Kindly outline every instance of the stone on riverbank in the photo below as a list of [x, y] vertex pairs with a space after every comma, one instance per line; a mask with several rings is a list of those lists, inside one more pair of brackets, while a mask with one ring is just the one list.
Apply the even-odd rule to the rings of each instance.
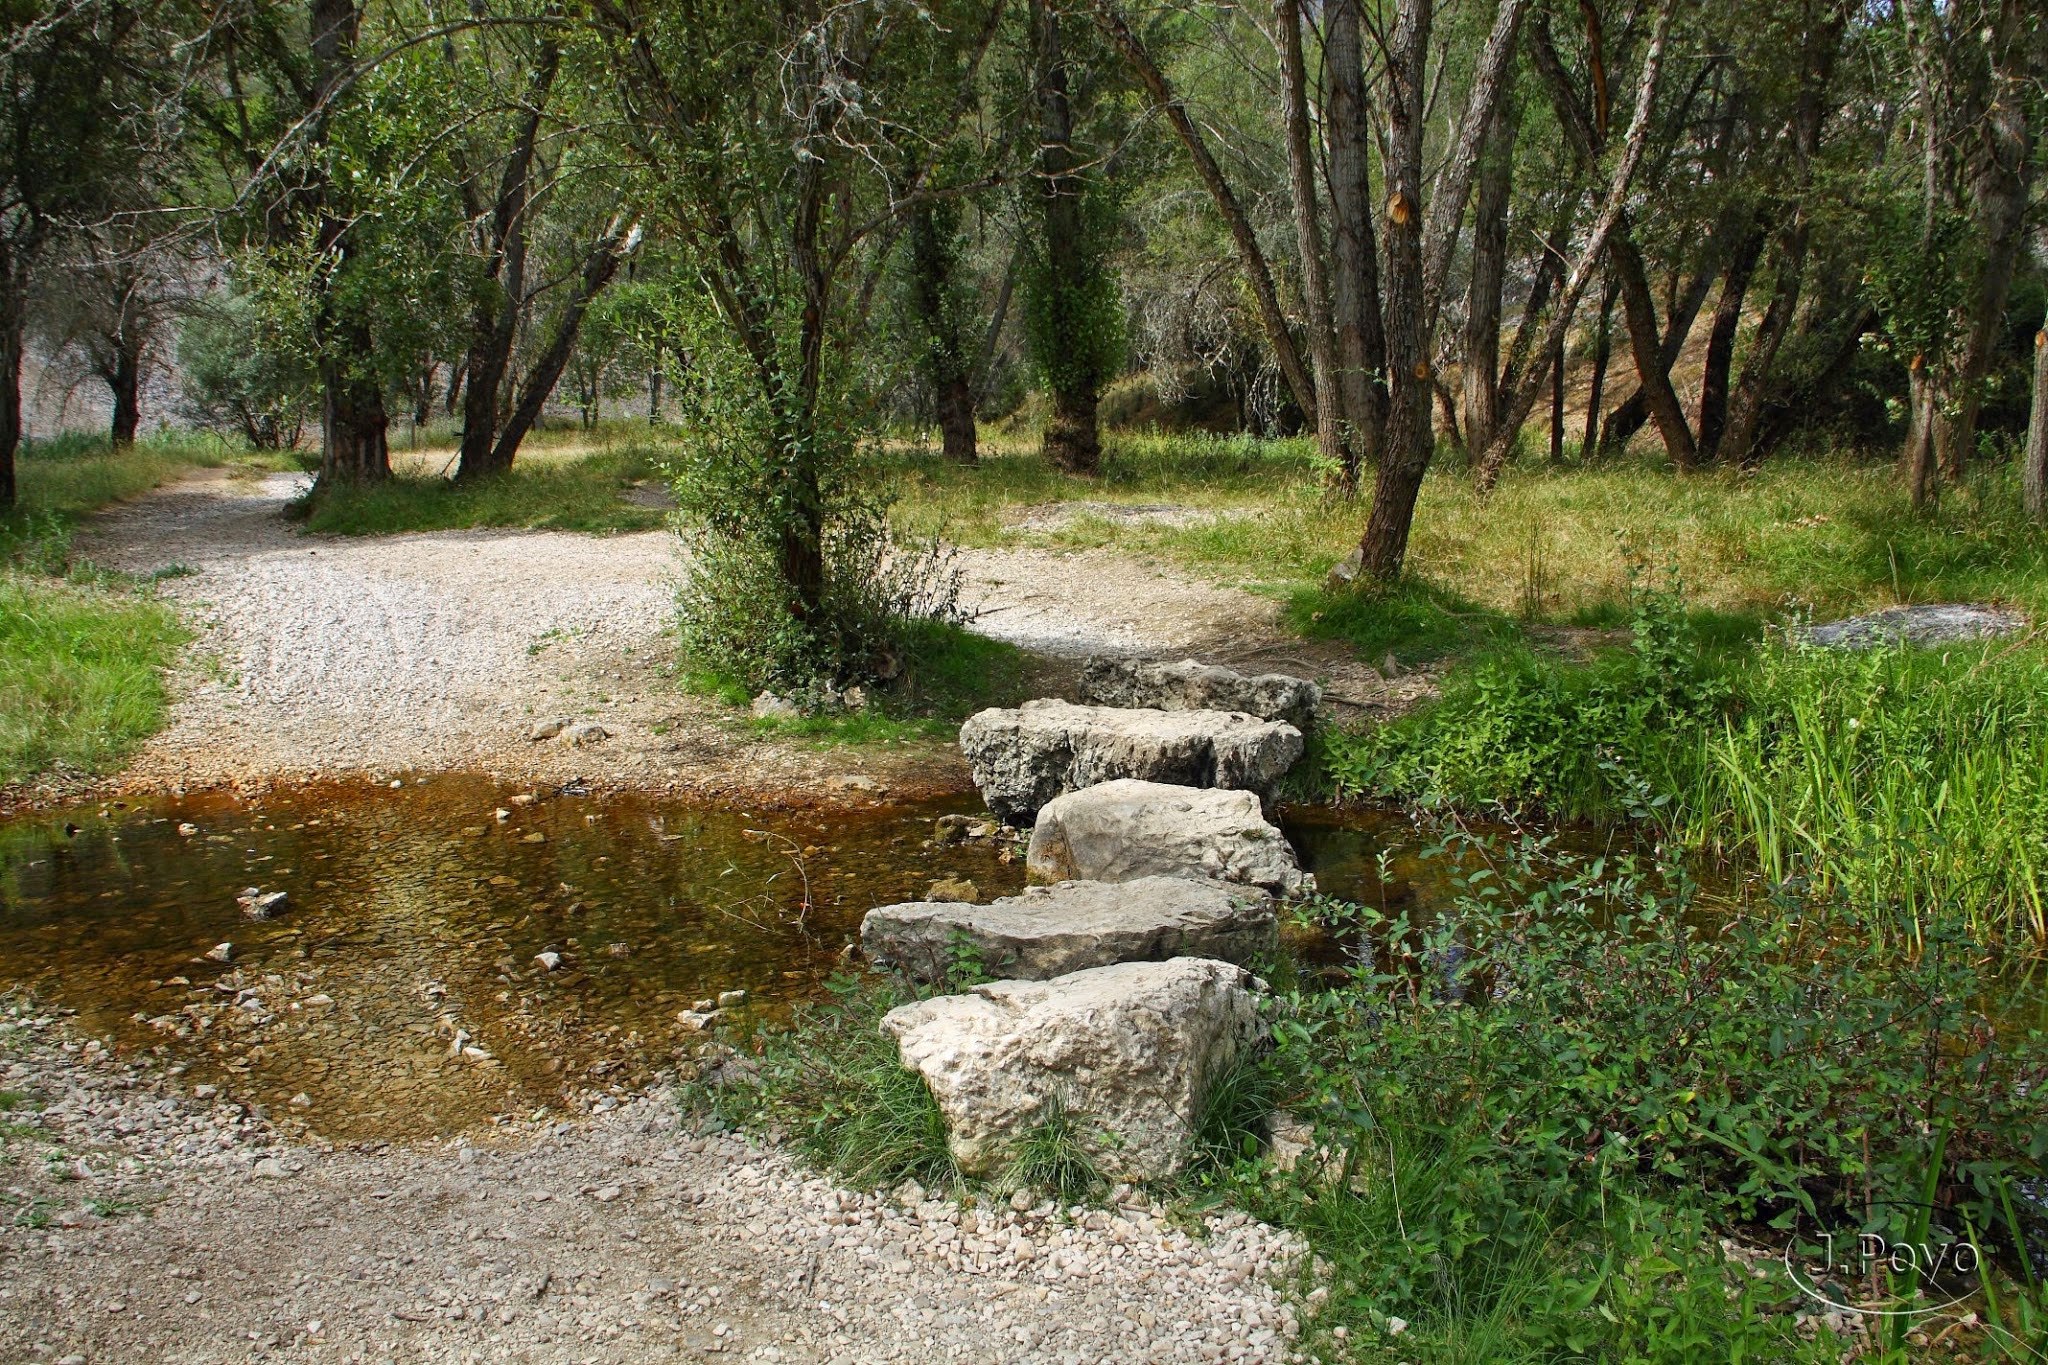
[[924, 983], [943, 979], [965, 953], [987, 974], [1022, 980], [1042, 980], [1113, 963], [1199, 956], [1244, 963], [1277, 945], [1272, 898], [1256, 888], [1157, 876], [1121, 883], [1070, 881], [981, 905], [940, 901], [908, 902], [869, 911], [861, 927], [862, 950], [871, 959]]
[[1081, 701], [1095, 705], [1166, 710], [1206, 710], [1247, 713], [1268, 720], [1284, 721], [1306, 732], [1312, 725], [1321, 690], [1311, 681], [1276, 673], [1246, 675], [1218, 665], [1205, 665], [1193, 659], [1170, 662], [1101, 656], [1090, 660], [1080, 675]]
[[1314, 892], [1314, 879], [1301, 871], [1294, 852], [1279, 829], [1264, 819], [1258, 798], [1251, 792], [1195, 788], [1122, 778], [1060, 796], [1039, 810], [1027, 854], [1027, 870], [1033, 882], [1048, 883], [1075, 880], [1122, 882], [1159, 876], [1217, 880], [1259, 887], [1283, 896]]
[[991, 810], [1007, 823], [1019, 823], [1062, 794], [1122, 777], [1195, 787], [1220, 787], [1269, 794], [1305, 749], [1301, 732], [1289, 723], [1265, 721], [1245, 713], [1196, 710], [1176, 711], [1080, 706], [1051, 698], [1025, 702], [1021, 708], [983, 710], [964, 723], [959, 740], [976, 784]]
[[970, 1174], [992, 1173], [1033, 1129], [1063, 1110], [1077, 1141], [1107, 1179], [1141, 1181], [1168, 1178], [1183, 1167], [1210, 1086], [1264, 1033], [1245, 970], [1223, 962], [1181, 956], [1161, 963], [1126, 963], [1083, 971], [1045, 982], [1001, 981], [977, 987], [971, 994], [936, 998], [896, 1008], [882, 1020], [882, 1031], [897, 1040], [903, 1065], [922, 1074], [946, 1119], [953, 1158]]
[[1920, 647], [2001, 637], [2020, 633], [2028, 627], [2025, 617], [2014, 611], [1970, 604], [1943, 604], [1892, 608], [1806, 628], [1799, 634], [1806, 642], [1824, 647], [1858, 650], [1901, 643]]

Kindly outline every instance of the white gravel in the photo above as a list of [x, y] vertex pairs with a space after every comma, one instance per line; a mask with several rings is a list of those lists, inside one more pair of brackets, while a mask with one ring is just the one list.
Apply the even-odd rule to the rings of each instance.
[[60, 1019], [0, 1015], [0, 1088], [45, 1101], [39, 1113], [16, 1108], [0, 1147], [9, 1213], [0, 1229], [0, 1360], [94, 1365], [272, 1360], [355, 1362], [646, 1362], [716, 1358], [773, 1361], [1177, 1362], [1297, 1360], [1294, 1309], [1276, 1286], [1300, 1255], [1290, 1238], [1236, 1214], [1212, 1217], [1192, 1235], [1137, 1195], [1117, 1209], [966, 1209], [907, 1190], [889, 1197], [840, 1190], [779, 1151], [733, 1136], [691, 1137], [668, 1097], [649, 1096], [587, 1121], [524, 1125], [444, 1146], [353, 1150], [289, 1143], [237, 1106], [196, 1101], [167, 1078], [70, 1034]]

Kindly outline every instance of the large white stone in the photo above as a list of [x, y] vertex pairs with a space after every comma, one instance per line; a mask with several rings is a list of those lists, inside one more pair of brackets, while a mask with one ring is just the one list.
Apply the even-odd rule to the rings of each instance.
[[1922, 647], [2015, 635], [2027, 629], [2027, 619], [2016, 611], [1993, 607], [1964, 604], [1933, 604], [1890, 608], [1834, 622], [1810, 626], [1800, 632], [1801, 638], [1818, 646], [1857, 650], [1900, 644]]
[[921, 1001], [891, 1010], [880, 1027], [898, 1042], [902, 1063], [923, 1075], [945, 1117], [954, 1159], [971, 1175], [999, 1170], [1020, 1140], [1062, 1108], [1083, 1147], [1107, 1178], [1134, 1181], [1167, 1178], [1183, 1167], [1211, 1085], [1264, 1033], [1245, 971], [1226, 962], [1184, 957], [1158, 963], [1128, 963], [1091, 969], [1043, 982], [1003, 981], [977, 987], [972, 993]]
[[1196, 956], [1246, 963], [1275, 947], [1277, 930], [1272, 899], [1258, 888], [1159, 876], [1117, 884], [1084, 880], [1029, 888], [1023, 894], [980, 905], [936, 900], [880, 906], [863, 917], [861, 943], [869, 959], [922, 982], [943, 980], [964, 950], [988, 976], [1041, 980], [1112, 963]]
[[1015, 709], [989, 709], [974, 715], [962, 727], [960, 741], [975, 781], [990, 809], [1008, 823], [1022, 822], [1058, 795], [1122, 777], [1196, 787], [1222, 787], [1268, 794], [1303, 753], [1302, 733], [1294, 726], [1241, 713], [1196, 710], [1176, 711], [1081, 706], [1054, 699], [1039, 699]]
[[1251, 675], [1189, 659], [1173, 662], [1098, 656], [1085, 665], [1080, 681], [1081, 700], [1090, 704], [1130, 708], [1243, 712], [1268, 720], [1284, 721], [1306, 732], [1312, 726], [1321, 691], [1312, 681], [1277, 673]]
[[1127, 882], [1150, 877], [1206, 878], [1259, 887], [1284, 896], [1314, 891], [1314, 879], [1301, 871], [1294, 853], [1281, 831], [1264, 818], [1258, 798], [1251, 792], [1196, 788], [1121, 778], [1060, 796], [1038, 811], [1027, 857], [1027, 872], [1034, 882], [1078, 881]]

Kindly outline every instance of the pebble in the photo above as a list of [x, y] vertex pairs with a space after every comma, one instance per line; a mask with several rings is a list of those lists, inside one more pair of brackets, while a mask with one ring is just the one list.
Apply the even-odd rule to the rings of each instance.
[[202, 955], [208, 960], [220, 963], [227, 963], [232, 959], [233, 947], [232, 942], [221, 942]]

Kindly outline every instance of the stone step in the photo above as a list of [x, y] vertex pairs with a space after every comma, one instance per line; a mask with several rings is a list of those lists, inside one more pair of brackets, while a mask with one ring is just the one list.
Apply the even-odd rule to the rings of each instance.
[[1314, 879], [1301, 871], [1294, 852], [1281, 831], [1264, 818], [1258, 797], [1250, 792], [1192, 787], [1120, 778], [1060, 796], [1039, 809], [1029, 847], [1026, 871], [1035, 883], [1070, 881], [1127, 882], [1158, 876], [1209, 879], [1259, 887], [1279, 895], [1313, 894]]
[[1251, 675], [1189, 659], [1173, 662], [1099, 656], [1085, 664], [1080, 681], [1081, 700], [1085, 704], [1166, 710], [1204, 710], [1245, 713], [1267, 720], [1284, 721], [1305, 732], [1311, 728], [1322, 694], [1314, 682], [1278, 673]]
[[1079, 1144], [1107, 1179], [1135, 1181], [1167, 1179], [1184, 1168], [1209, 1090], [1243, 1052], [1266, 1035], [1246, 971], [1223, 961], [1178, 956], [1165, 962], [1127, 963], [1085, 970], [1047, 981], [1000, 981], [976, 987], [971, 993], [921, 1001], [894, 1009], [882, 1020], [882, 1031], [897, 1040], [901, 1062], [924, 1077], [945, 1118], [952, 1155], [966, 1174], [994, 1174], [1033, 1130], [1061, 1112]]
[[1057, 796], [1116, 779], [1131, 778], [1200, 788], [1219, 787], [1269, 794], [1303, 753], [1303, 735], [1294, 725], [1236, 712], [1115, 708], [1077, 705], [1056, 699], [1039, 699], [1015, 709], [989, 709], [974, 715], [961, 727], [960, 743], [976, 784], [991, 810], [1007, 823], [1022, 823]]
[[1121, 883], [1074, 881], [1039, 887], [983, 905], [941, 901], [906, 902], [869, 910], [861, 925], [861, 947], [870, 960], [923, 983], [943, 980], [967, 952], [984, 974], [1037, 981], [1103, 965], [1195, 955], [1247, 963], [1276, 947], [1276, 918], [1272, 897], [1254, 887], [1157, 876]]

